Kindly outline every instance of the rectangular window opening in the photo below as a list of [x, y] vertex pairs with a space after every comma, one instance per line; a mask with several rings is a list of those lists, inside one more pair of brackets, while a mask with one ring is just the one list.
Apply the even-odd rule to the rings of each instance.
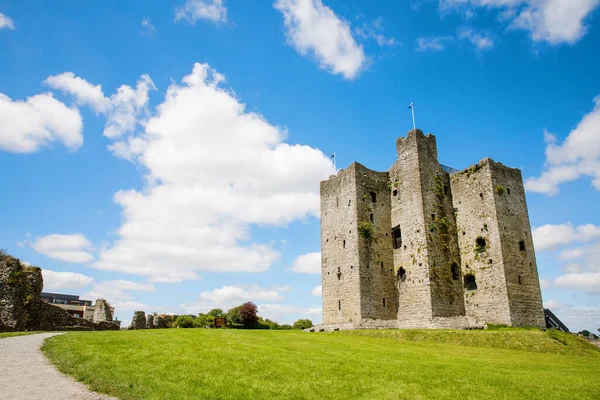
[[401, 230], [399, 226], [393, 228], [392, 232], [393, 248], [396, 249], [400, 249], [402, 246], [402, 241]]

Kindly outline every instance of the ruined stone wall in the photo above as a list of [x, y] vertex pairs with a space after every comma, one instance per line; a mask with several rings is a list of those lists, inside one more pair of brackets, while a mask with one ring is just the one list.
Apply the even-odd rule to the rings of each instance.
[[22, 266], [18, 259], [12, 257], [0, 251], [0, 331], [20, 331], [24, 329], [26, 321], [25, 295], [25, 277]]
[[61, 308], [45, 303], [40, 299], [43, 286], [43, 278], [40, 268], [23, 266], [18, 259], [0, 252], [0, 331], [22, 331], [27, 330], [31, 331], [64, 330], [70, 329], [87, 330], [108, 330], [119, 329], [121, 322], [105, 321], [97, 324], [82, 318], [76, 318]]
[[545, 327], [541, 293], [534, 249], [521, 172], [517, 169], [510, 168], [490, 160], [489, 162], [492, 179], [493, 193], [499, 227], [502, 252], [502, 261], [505, 275], [511, 321], [512, 326], [530, 326]]
[[111, 307], [105, 299], [96, 299], [94, 314], [93, 318], [93, 322], [97, 322], [112, 321], [113, 317]]
[[135, 311], [132, 320], [131, 324], [128, 329], [133, 330], [146, 329], [147, 327], [147, 321], [146, 316], [144, 311]]
[[360, 319], [361, 301], [360, 295], [358, 241], [358, 196], [356, 188], [356, 172], [357, 164], [355, 163], [326, 181], [321, 182], [321, 235], [323, 324], [329, 325], [349, 323]]
[[392, 320], [396, 318], [397, 312], [397, 299], [394, 274], [391, 232], [389, 174], [385, 172], [376, 172], [368, 169], [360, 164], [356, 164], [355, 174], [356, 178], [356, 188], [358, 200], [358, 242], [359, 260], [358, 269], [360, 276], [361, 308], [361, 319]]
[[[492, 179], [489, 159], [484, 159], [479, 163], [451, 176], [451, 187], [454, 206], [457, 211], [456, 219], [462, 267], [465, 305], [467, 315], [474, 318], [479, 323], [511, 324], [510, 311], [508, 302], [507, 289], [502, 258], [502, 245], [494, 196], [494, 187]], [[474, 283], [469, 280], [474, 276]]]

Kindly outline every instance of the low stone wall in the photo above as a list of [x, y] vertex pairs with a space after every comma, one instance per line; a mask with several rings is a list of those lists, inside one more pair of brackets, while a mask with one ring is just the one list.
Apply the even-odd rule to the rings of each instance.
[[121, 321], [104, 321], [97, 323], [73, 316], [61, 308], [45, 303], [40, 299], [43, 286], [43, 280], [41, 269], [37, 267], [28, 267], [21, 264], [19, 260], [5, 253], [0, 250], [0, 331], [13, 331], [38, 330], [42, 331], [53, 330], [119, 330]]

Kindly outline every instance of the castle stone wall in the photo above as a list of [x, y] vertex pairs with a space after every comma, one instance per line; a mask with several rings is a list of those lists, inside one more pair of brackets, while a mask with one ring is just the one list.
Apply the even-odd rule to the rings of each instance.
[[517, 169], [510, 168], [490, 160], [489, 164], [491, 172], [497, 218], [499, 226], [500, 239], [511, 319], [511, 326], [532, 326], [545, 327], [545, 322], [537, 267], [521, 172]]
[[391, 215], [392, 237], [395, 231], [400, 231], [400, 240], [396, 239], [396, 244], [393, 249], [394, 263], [394, 269], [398, 294], [398, 309], [397, 318], [400, 323], [406, 325], [414, 323], [425, 323], [431, 319], [431, 292], [429, 284], [429, 274], [427, 248], [426, 223], [424, 219], [423, 190], [420, 171], [420, 151], [423, 146], [427, 147], [427, 143], [421, 131], [410, 131], [406, 138], [398, 138], [396, 144], [398, 159], [389, 171], [392, 188], [391, 201]]
[[[459, 245], [461, 253], [465, 305], [467, 314], [479, 321], [501, 324], [510, 324], [511, 320], [502, 257], [500, 230], [497, 218], [494, 197], [494, 187], [492, 181], [489, 159], [484, 159], [478, 164], [458, 173], [452, 175], [451, 182], [454, 205], [457, 211], [457, 226]], [[468, 282], [469, 276], [474, 277], [475, 285]], [[484, 247], [477, 244], [479, 239], [481, 245], [485, 241]]]
[[370, 170], [359, 164], [356, 164], [355, 176], [358, 201], [358, 238], [359, 262], [358, 269], [360, 277], [361, 303], [361, 319], [395, 320], [397, 312], [397, 297], [396, 293], [391, 234], [390, 204], [390, 190], [388, 186], [389, 176], [388, 172], [377, 172]]
[[388, 172], [376, 172], [356, 163], [321, 183], [323, 323], [319, 329], [440, 328], [480, 327], [487, 323], [521, 326], [544, 326], [541, 296], [529, 221], [520, 171], [486, 159], [462, 171], [449, 175], [438, 162], [435, 136], [412, 129], [405, 138], [397, 138], [396, 145], [398, 159]]
[[360, 320], [361, 306], [360, 279], [359, 273], [358, 212], [358, 196], [356, 188], [356, 170], [358, 164], [354, 163], [326, 181], [321, 182], [321, 227], [323, 310], [323, 324], [340, 324], [349, 323]]

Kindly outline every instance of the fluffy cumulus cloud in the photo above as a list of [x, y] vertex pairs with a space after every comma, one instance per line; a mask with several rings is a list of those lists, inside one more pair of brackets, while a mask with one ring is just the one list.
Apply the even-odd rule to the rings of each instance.
[[534, 42], [543, 42], [551, 44], [570, 43], [576, 43], [588, 30], [586, 20], [600, 3], [600, 0], [440, 0], [440, 9], [444, 12], [459, 10], [466, 16], [473, 16], [479, 9], [497, 11], [499, 20], [508, 23], [509, 29], [518, 30], [524, 30], [529, 32]]
[[110, 246], [101, 251], [99, 259], [93, 264], [96, 268], [145, 275], [156, 282], [173, 282], [197, 278], [196, 271], [227, 272], [259, 272], [267, 270], [280, 255], [271, 245], [251, 242], [250, 230], [252, 226], [285, 225], [292, 221], [310, 216], [319, 217], [319, 181], [335, 172], [331, 161], [322, 152], [311, 147], [285, 143], [287, 130], [272, 125], [260, 114], [249, 112], [232, 91], [224, 88], [224, 77], [205, 64], [195, 64], [192, 73], [184, 77], [181, 83], [172, 83], [153, 115], [141, 123], [145, 130], [117, 138], [111, 148], [115, 153], [140, 165], [145, 174], [146, 187], [142, 190], [124, 190], [116, 193], [113, 200], [123, 208], [123, 224], [117, 231], [119, 238]]
[[557, 287], [575, 290], [578, 290], [591, 293], [600, 293], [600, 273], [572, 273], [568, 274], [562, 275], [555, 279], [554, 284]]
[[72, 72], [66, 72], [59, 75], [48, 77], [44, 82], [45, 84], [54, 89], [73, 95], [77, 103], [76, 104], [89, 106], [99, 113], [107, 112], [111, 105], [110, 100], [104, 96], [104, 94], [100, 85], [94, 85], [83, 79], [74, 75]]
[[187, 0], [182, 5], [176, 8], [175, 13], [175, 20], [184, 20], [193, 25], [198, 20], [207, 20], [215, 23], [227, 21], [227, 10], [222, 0]]
[[292, 270], [297, 273], [310, 274], [321, 274], [321, 252], [314, 252], [302, 255], [296, 258], [292, 266]]
[[600, 238], [600, 227], [592, 224], [581, 225], [576, 227], [569, 223], [555, 225], [549, 224], [534, 228], [532, 233], [535, 246], [537, 251], [542, 251], [554, 249], [572, 242], [586, 242], [596, 238]]
[[559, 194], [559, 184], [576, 180], [582, 177], [590, 177], [596, 190], [600, 190], [600, 95], [594, 99], [595, 106], [593, 110], [583, 117], [575, 129], [571, 131], [563, 142], [559, 144], [555, 135], [545, 132], [546, 150], [546, 164], [540, 176], [528, 178], [525, 182], [525, 187], [528, 191], [553, 195]]
[[322, 296], [322, 285], [318, 285], [320, 286], [316, 286], [311, 292], [311, 294], [315, 296], [320, 297]]
[[[367, 60], [362, 47], [358, 44], [353, 36], [349, 23], [339, 18], [332, 9], [324, 5], [321, 0], [276, 0], [273, 6], [283, 14], [288, 42], [303, 56], [309, 55], [315, 58], [320, 67], [334, 74], [340, 74], [347, 79], [352, 79], [356, 77], [364, 66]], [[385, 41], [390, 39], [382, 36], [381, 40]]]
[[267, 302], [278, 302], [283, 301], [283, 297], [280, 292], [287, 291], [291, 288], [287, 286], [279, 286], [263, 287], [256, 285], [230, 285], [215, 289], [214, 290], [200, 293], [198, 302], [180, 305], [183, 309], [190, 313], [205, 312], [213, 308], [228, 309], [249, 301], [256, 303]]
[[79, 290], [88, 287], [93, 283], [94, 279], [85, 275], [78, 273], [64, 271], [60, 272], [44, 269], [42, 271], [44, 286], [44, 291], [65, 290]]
[[91, 252], [93, 249], [91, 244], [85, 236], [80, 234], [51, 234], [46, 236], [38, 237], [34, 240], [30, 242], [30, 246], [39, 253], [53, 259], [73, 263], [82, 263], [92, 261], [94, 258]]
[[[110, 281], [97, 282], [93, 285], [90, 290], [82, 294], [83, 297], [87, 297], [92, 299], [101, 298], [107, 299], [109, 302], [132, 301], [132, 296], [130, 292], [134, 291], [135, 292], [150, 292], [155, 291], [155, 287], [151, 284], [145, 283], [141, 283], [125, 280], [114, 280]], [[111, 303], [111, 305], [115, 306], [117, 305]]]
[[0, 13], [0, 31], [1, 29], [5, 29], [14, 30], [15, 28], [14, 21], [8, 16], [2, 13]]
[[79, 106], [90, 106], [93, 110], [106, 116], [106, 122], [103, 134], [109, 138], [116, 138], [133, 134], [139, 126], [140, 122], [148, 115], [149, 92], [157, 89], [148, 75], [142, 75], [138, 81], [135, 88], [127, 85], [120, 86], [112, 96], [106, 97], [100, 85], [94, 85], [71, 72], [66, 72], [59, 75], [49, 77], [43, 82], [54, 89], [70, 94]]
[[71, 108], [54, 98], [52, 94], [48, 93], [39, 94], [31, 97], [24, 101], [20, 100], [13, 100], [0, 92], [0, 150], [17, 153], [32, 153], [54, 142], [59, 142], [71, 150], [77, 150], [83, 143], [83, 136], [82, 132], [83, 126], [82, 118], [77, 108]]

